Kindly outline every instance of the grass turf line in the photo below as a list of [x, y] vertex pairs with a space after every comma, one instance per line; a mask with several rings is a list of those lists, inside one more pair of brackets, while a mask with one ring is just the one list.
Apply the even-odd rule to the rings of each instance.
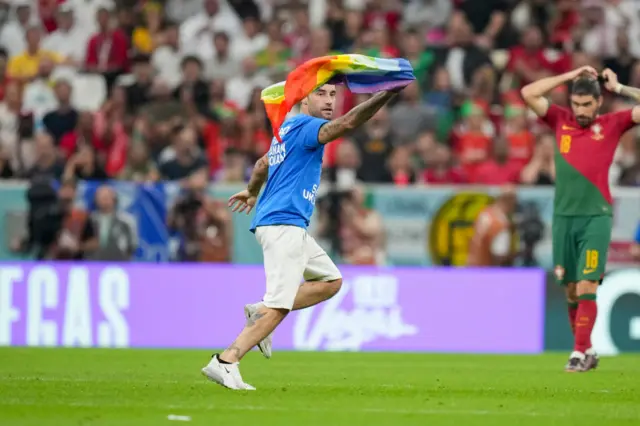
[[640, 421], [640, 356], [627, 355], [614, 358], [604, 358], [598, 371], [585, 374], [567, 374], [562, 371], [567, 354], [547, 354], [539, 356], [438, 355], [428, 354], [354, 353], [308, 353], [276, 352], [272, 360], [264, 360], [256, 351], [249, 354], [240, 366], [244, 379], [258, 388], [256, 392], [231, 392], [205, 380], [198, 372], [210, 356], [210, 352], [172, 350], [0, 348], [0, 424], [13, 426], [50, 425], [170, 425], [180, 423], [166, 419], [171, 414], [191, 417], [190, 425], [244, 425], [259, 422], [260, 426], [301, 424], [307, 426], [360, 425], [492, 425], [581, 425], [638, 425]]

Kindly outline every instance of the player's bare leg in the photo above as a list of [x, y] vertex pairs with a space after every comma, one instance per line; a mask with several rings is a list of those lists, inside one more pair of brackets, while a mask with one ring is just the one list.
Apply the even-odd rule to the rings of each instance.
[[[308, 281], [302, 284], [297, 292], [292, 310], [300, 310], [323, 302], [331, 298], [340, 290], [342, 283], [342, 279], [339, 279], [326, 282], [318, 281]], [[245, 316], [247, 320], [247, 326], [250, 322], [255, 321], [255, 317], [261, 312], [261, 308], [265, 306], [261, 303], [245, 305]], [[258, 347], [261, 352], [266, 358], [270, 358], [272, 353], [272, 335], [271, 333], [258, 343]]]

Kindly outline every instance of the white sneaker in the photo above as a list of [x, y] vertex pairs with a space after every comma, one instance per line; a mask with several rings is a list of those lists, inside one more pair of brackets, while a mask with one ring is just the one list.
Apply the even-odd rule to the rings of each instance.
[[201, 370], [202, 374], [210, 380], [227, 388], [235, 390], [255, 390], [255, 387], [245, 383], [242, 378], [239, 371], [239, 363], [225, 364], [220, 363], [217, 354], [212, 357], [210, 362]]
[[[257, 346], [265, 358], [270, 359], [272, 355], [272, 333], [260, 341]], [[258, 304], [251, 304], [245, 305], [244, 309], [247, 327], [252, 321], [252, 318], [257, 312], [261, 304], [257, 303]]]

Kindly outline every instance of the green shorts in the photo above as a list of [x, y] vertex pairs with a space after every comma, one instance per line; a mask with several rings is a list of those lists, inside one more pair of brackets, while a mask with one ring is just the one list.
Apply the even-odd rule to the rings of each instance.
[[612, 217], [607, 215], [597, 216], [564, 216], [554, 215], [552, 226], [552, 241], [554, 269], [554, 273], [559, 284], [563, 285], [580, 281], [601, 281], [604, 274], [611, 237], [612, 223]]

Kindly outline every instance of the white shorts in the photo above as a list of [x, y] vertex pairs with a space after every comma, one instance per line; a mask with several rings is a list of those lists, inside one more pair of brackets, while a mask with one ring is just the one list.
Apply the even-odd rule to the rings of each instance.
[[327, 282], [340, 279], [341, 275], [337, 267], [326, 253], [308, 233], [305, 229], [295, 226], [276, 225], [258, 227], [254, 233], [263, 250], [264, 264], [266, 279], [266, 291], [263, 301], [264, 305], [271, 308], [278, 308], [291, 310], [302, 278], [306, 281], [322, 281]]

